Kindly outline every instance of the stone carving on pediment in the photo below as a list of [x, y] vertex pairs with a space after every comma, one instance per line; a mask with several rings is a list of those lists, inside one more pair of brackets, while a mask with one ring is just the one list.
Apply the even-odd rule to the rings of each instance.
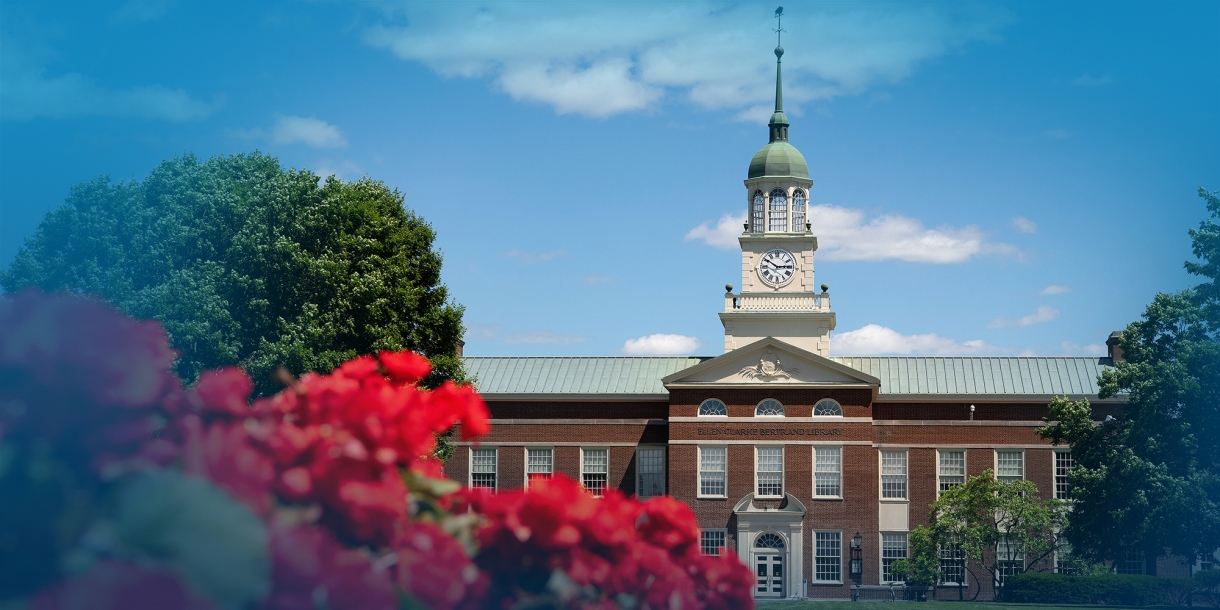
[[766, 382], [791, 379], [793, 374], [799, 371], [793, 367], [785, 368], [777, 354], [769, 349], [760, 359], [758, 364], [743, 368], [739, 373], [742, 377]]

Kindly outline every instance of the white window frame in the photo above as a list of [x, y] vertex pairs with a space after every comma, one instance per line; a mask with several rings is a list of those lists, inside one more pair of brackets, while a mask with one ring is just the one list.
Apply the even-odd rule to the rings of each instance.
[[[764, 418], [782, 418], [786, 417], [786, 411], [787, 407], [784, 406], [782, 402], [777, 399], [771, 398], [765, 398], [757, 403], [754, 414], [755, 417]], [[781, 413], [780, 415], [760, 415], [758, 411], [762, 404], [768, 401], [772, 401], [779, 405]]]
[[[789, 226], [791, 206], [789, 201], [790, 197], [786, 189], [776, 187], [770, 190], [767, 194], [766, 198], [767, 224], [766, 228], [767, 232], [788, 232]], [[777, 193], [783, 193], [778, 196], [783, 198], [783, 204], [782, 211], [775, 207], [775, 202]], [[773, 225], [777, 225], [782, 217], [783, 228], [774, 228]]]
[[[879, 581], [880, 584], [892, 584], [905, 583], [905, 581], [889, 581], [885, 580], [885, 559], [885, 535], [902, 535], [905, 541], [904, 548], [904, 555], [901, 559], [910, 559], [910, 548], [909, 531], [903, 530], [901, 531], [883, 531], [879, 532], [879, 546], [880, 552], [878, 553]], [[897, 560], [901, 558], [894, 557], [889, 559]]]
[[[642, 499], [665, 496], [667, 493], [667, 454], [666, 445], [650, 444], [636, 446], [635, 490], [637, 498]], [[641, 464], [642, 466], [641, 452], [647, 450], [656, 450], [660, 452], [660, 493], [655, 495], [649, 495], [645, 496], [640, 493], [643, 488], [642, 473]]]
[[962, 554], [963, 556], [961, 563], [962, 576], [963, 582], [943, 580], [944, 571], [943, 562], [953, 557], [945, 558], [945, 549], [939, 546], [937, 548], [938, 569], [937, 580], [937, 586], [954, 587], [960, 586], [965, 587], [969, 587], [969, 571], [966, 567], [968, 562], [964, 559], [964, 550], [958, 545], [957, 553]]
[[[591, 447], [581, 447], [580, 465], [581, 485], [595, 497], [600, 498], [604, 496], [609, 487], [610, 451], [608, 447], [589, 446]], [[599, 452], [604, 452], [606, 458], [605, 469], [605, 473], [588, 471], [586, 470], [587, 460], [586, 461], [587, 454], [594, 451]], [[605, 476], [605, 481], [600, 493], [595, 493], [586, 485], [585, 478], [586, 474], [591, 475], [601, 474]]]
[[[909, 469], [909, 449], [904, 448], [900, 449], [879, 449], [878, 454], [879, 477], [878, 482], [878, 496], [881, 502], [909, 502], [910, 494], [910, 489], [909, 480], [910, 476]], [[897, 476], [885, 474], [885, 454], [899, 453], [903, 454], [903, 497], [887, 497], [885, 487], [885, 476]]]
[[494, 484], [489, 488], [494, 492], [498, 491], [498, 486], [500, 481], [499, 472], [499, 464], [498, 447], [469, 447], [468, 462], [468, 487], [474, 487], [474, 460], [476, 452], [480, 452], [491, 451], [493, 462], [493, 470]]
[[[696, 415], [698, 417], [714, 418], [715, 417], [728, 417], [727, 410], [727, 403], [717, 398], [708, 398], [700, 403]], [[703, 414], [702, 411], [704, 405], [713, 401], [718, 402], [725, 407], [725, 412], [723, 415]]]
[[[812, 453], [813, 457], [813, 480], [812, 497], [816, 500], [840, 500], [844, 498], [843, 458], [844, 448], [840, 445], [836, 446], [822, 445], [814, 445]], [[838, 477], [838, 487], [839, 493], [836, 495], [819, 495], [818, 490], [818, 464], [817, 453], [819, 449], [838, 449], [837, 469], [836, 473]]]
[[968, 462], [967, 449], [937, 449], [937, 455], [936, 470], [937, 474], [936, 485], [936, 492], [938, 500], [943, 492], [948, 490], [942, 489], [943, 483], [942, 476], [960, 476], [958, 475], [945, 475], [943, 470], [942, 454], [951, 453], [960, 453], [962, 458], [962, 474], [960, 475], [962, 479], [959, 485], [964, 484], [969, 478], [967, 466]]
[[[1026, 453], [1024, 449], [996, 449], [993, 454], [994, 474], [997, 481], [1006, 482], [1014, 482], [1026, 480]], [[1000, 475], [1000, 453], [1014, 453], [1020, 455], [1020, 465], [1021, 473], [1020, 478], [1010, 481], [1005, 481], [1005, 478], [1012, 476], [1010, 475]]]
[[[844, 536], [842, 530], [814, 530], [812, 538], [812, 583], [821, 584], [843, 584], [844, 568]], [[838, 534], [838, 575], [840, 577], [836, 580], [822, 580], [818, 578], [818, 534]]]
[[[1054, 482], [1053, 485], [1054, 489], [1053, 498], [1060, 500], [1070, 500], [1070, 492], [1068, 480], [1071, 470], [1075, 469], [1075, 460], [1070, 450], [1054, 450], [1053, 455]], [[1067, 455], [1071, 463], [1062, 477], [1059, 473], [1059, 466], [1060, 456]], [[1063, 493], [1060, 492], [1060, 485], [1061, 479], [1063, 484]]]
[[[760, 499], [779, 499], [785, 497], [786, 486], [785, 485], [785, 445], [755, 445], [754, 458], [754, 497]], [[778, 449], [780, 458], [779, 467], [779, 484], [780, 490], [777, 495], [761, 495], [759, 492], [759, 458], [761, 449]]]
[[[997, 582], [1002, 583], [1009, 577], [1018, 575], [1028, 570], [1027, 555], [1024, 548], [1019, 544], [1010, 543], [1007, 539], [1001, 538], [997, 543], [995, 548], [996, 564], [997, 569], [996, 574]], [[1006, 557], [1010, 554], [1009, 547], [1017, 547], [1019, 558], [1014, 560], [1005, 559], [1001, 559], [1001, 549], [1004, 549], [1003, 556]], [[1014, 570], [1013, 566], [1004, 564], [1014, 564], [1020, 562], [1020, 567]]]
[[[789, 205], [791, 220], [791, 232], [802, 232], [806, 230], [805, 226], [808, 221], [808, 209], [809, 205], [807, 192], [800, 188], [796, 188], [790, 193], [789, 200]], [[802, 201], [800, 210], [797, 209], [796, 198], [799, 193], [802, 197]]]
[[727, 529], [723, 528], [700, 528], [700, 552], [705, 556], [720, 556], [707, 553], [704, 544], [704, 534], [719, 534], [721, 539], [724, 544], [720, 547], [720, 554], [729, 554]]
[[[726, 445], [697, 445], [697, 477], [696, 484], [697, 498], [727, 498], [727, 491], [728, 453]], [[703, 475], [704, 473], [702, 457], [704, 452], [710, 449], [718, 450], [724, 453], [724, 469], [720, 473], [724, 490], [724, 494], [707, 494], [703, 493]], [[707, 471], [710, 472], [718, 472], [716, 471]]]
[[550, 457], [549, 463], [550, 467], [549, 475], [547, 479], [553, 478], [555, 471], [555, 466], [554, 447], [526, 447], [524, 458], [524, 469], [525, 475], [524, 488], [528, 489], [530, 484], [530, 474], [542, 474], [540, 473], [531, 473], [530, 468], [529, 457], [530, 451], [545, 451], [549, 453]]
[[[838, 401], [832, 398], [823, 398], [817, 401], [816, 401], [814, 406], [811, 410], [811, 417], [832, 419], [833, 418], [840, 418], [844, 417], [844, 410], [842, 404]], [[833, 403], [838, 407], [839, 413], [838, 415], [817, 415], [816, 413], [817, 405], [827, 401]]]

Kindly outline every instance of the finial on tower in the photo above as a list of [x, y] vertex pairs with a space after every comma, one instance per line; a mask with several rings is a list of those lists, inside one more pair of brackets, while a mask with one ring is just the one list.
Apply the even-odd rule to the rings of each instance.
[[774, 52], [777, 58], [776, 100], [774, 113], [769, 123], [770, 141], [787, 141], [787, 134], [788, 122], [784, 113], [782, 103], [782, 57], [784, 50], [780, 44], [783, 30], [782, 23], [783, 7], [779, 6], [774, 13], [777, 20], [777, 27], [775, 31], [777, 35], [777, 46]]

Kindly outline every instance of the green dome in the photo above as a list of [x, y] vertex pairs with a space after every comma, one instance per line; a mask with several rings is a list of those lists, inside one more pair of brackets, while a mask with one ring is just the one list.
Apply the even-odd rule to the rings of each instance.
[[808, 179], [808, 170], [806, 162], [802, 154], [793, 146], [785, 141], [773, 141], [762, 147], [753, 158], [749, 166], [748, 179], [763, 177], [791, 177]]

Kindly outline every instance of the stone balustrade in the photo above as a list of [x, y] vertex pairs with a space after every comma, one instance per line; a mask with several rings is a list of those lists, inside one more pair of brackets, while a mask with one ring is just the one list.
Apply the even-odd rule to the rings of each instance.
[[830, 298], [828, 292], [816, 293], [747, 293], [741, 294], [725, 293], [725, 311], [830, 311]]

